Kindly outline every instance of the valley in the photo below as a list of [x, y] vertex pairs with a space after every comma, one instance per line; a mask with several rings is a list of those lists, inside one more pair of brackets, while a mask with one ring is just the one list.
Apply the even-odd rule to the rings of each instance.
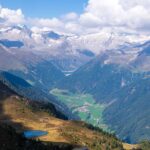
[[80, 119], [89, 123], [93, 125], [101, 128], [105, 130], [106, 131], [108, 131], [107, 125], [103, 123], [103, 118], [102, 114], [106, 106], [107, 105], [97, 103], [94, 99], [92, 95], [88, 94], [76, 94], [72, 93], [67, 90], [54, 89], [50, 91], [50, 93], [57, 97], [58, 101], [60, 101], [64, 103], [72, 112], [74, 114], [80, 118]]

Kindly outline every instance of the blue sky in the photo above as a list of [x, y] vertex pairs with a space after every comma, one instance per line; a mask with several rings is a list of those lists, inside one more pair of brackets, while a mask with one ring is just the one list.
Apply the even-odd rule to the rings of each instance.
[[1, 3], [2, 7], [6, 7], [12, 9], [16, 9], [21, 8], [21, 9], [25, 15], [25, 16], [32, 17], [43, 17], [41, 18], [50, 17], [58, 17], [67, 13], [71, 12], [75, 12], [79, 14], [83, 12], [84, 8], [84, 7], [87, 3], [87, 0], [0, 0], [0, 5]]

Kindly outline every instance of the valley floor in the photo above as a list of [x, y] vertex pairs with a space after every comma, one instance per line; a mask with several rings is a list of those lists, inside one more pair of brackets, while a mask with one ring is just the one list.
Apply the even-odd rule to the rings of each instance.
[[73, 93], [67, 90], [55, 89], [54, 89], [50, 91], [50, 93], [57, 97], [58, 101], [59, 101], [64, 104], [69, 108], [72, 113], [73, 114], [77, 116], [80, 120], [85, 121], [93, 125], [101, 128], [106, 131], [110, 131], [109, 130], [107, 126], [103, 121], [103, 117], [102, 114], [106, 106], [105, 104], [96, 103], [92, 95], [88, 94], [81, 94]]

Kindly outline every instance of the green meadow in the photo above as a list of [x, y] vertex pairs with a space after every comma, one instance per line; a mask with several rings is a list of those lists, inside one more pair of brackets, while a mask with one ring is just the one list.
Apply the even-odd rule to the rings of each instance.
[[107, 126], [105, 125], [103, 121], [103, 117], [102, 114], [106, 106], [103, 104], [96, 103], [92, 95], [88, 94], [76, 94], [72, 93], [67, 90], [54, 89], [49, 92], [54, 95], [58, 98], [58, 100], [64, 103], [73, 113], [77, 114], [80, 119], [89, 123], [95, 126], [97, 126], [103, 128], [105, 130], [107, 130]]

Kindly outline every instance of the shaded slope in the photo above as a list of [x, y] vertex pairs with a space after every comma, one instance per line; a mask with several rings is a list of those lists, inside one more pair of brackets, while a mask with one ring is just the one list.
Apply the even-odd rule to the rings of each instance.
[[106, 65], [103, 64], [103, 59], [108, 56], [103, 56], [99, 58], [98, 56], [96, 59], [94, 59], [85, 65], [83, 66], [70, 76], [65, 78], [59, 82], [57, 83], [56, 87], [60, 88], [61, 89], [66, 89], [70, 90], [74, 92], [85, 93], [89, 93], [93, 95], [97, 101], [102, 102], [108, 102], [110, 101], [106, 98], [110, 95], [116, 92], [120, 89], [121, 89], [123, 85], [121, 85], [123, 81], [127, 84], [131, 82], [133, 79], [136, 80], [136, 74], [134, 79], [132, 76], [133, 74], [126, 68], [119, 67], [119, 66], [114, 64]]
[[[64, 77], [64, 74], [56, 67], [52, 64], [50, 59], [48, 58], [46, 58], [42, 55], [33, 53], [33, 52], [28, 50], [20, 49], [14, 48], [16, 49], [10, 48], [8, 48], [0, 45], [0, 70], [9, 72], [24, 79], [24, 80], [28, 81], [33, 85], [44, 90], [48, 89], [54, 85], [56, 81], [58, 81]], [[9, 62], [8, 60], [9, 58]]]
[[28, 82], [23, 79], [8, 72], [1, 71], [0, 74], [0, 80], [2, 81], [12, 89], [16, 92], [20, 94], [21, 94], [21, 95], [34, 100], [40, 100], [42, 99], [44, 101], [48, 101], [48, 98], [51, 98], [52, 100], [52, 97], [48, 97], [48, 95], [44, 92], [38, 88], [29, 84]]
[[150, 108], [149, 110], [150, 104], [149, 98], [150, 96], [150, 78], [146, 78], [142, 77], [144, 78], [137, 80], [139, 81], [134, 82], [116, 93], [110, 98], [118, 100], [115, 102], [106, 109], [104, 113], [104, 117], [108, 125], [109, 124], [113, 130], [115, 130], [117, 135], [124, 140], [128, 142], [134, 143], [139, 142], [142, 140], [145, 140], [150, 139], [150, 128], [149, 130], [150, 124]]
[[128, 142], [135, 143], [141, 140], [146, 139], [150, 139], [149, 124], [150, 124], [149, 119], [150, 113], [149, 109], [150, 105], [149, 101], [150, 89], [150, 76], [149, 72], [142, 72], [144, 71], [139, 72], [135, 71], [131, 66], [125, 66], [114, 64], [106, 64], [104, 63], [108, 56], [104, 54], [98, 57], [79, 69], [75, 73], [58, 83], [56, 87], [61, 89], [65, 89], [73, 91], [75, 93], [88, 93], [92, 94], [98, 103], [107, 105], [105, 112], [103, 114], [103, 118], [113, 131], [115, 131], [120, 138]]

